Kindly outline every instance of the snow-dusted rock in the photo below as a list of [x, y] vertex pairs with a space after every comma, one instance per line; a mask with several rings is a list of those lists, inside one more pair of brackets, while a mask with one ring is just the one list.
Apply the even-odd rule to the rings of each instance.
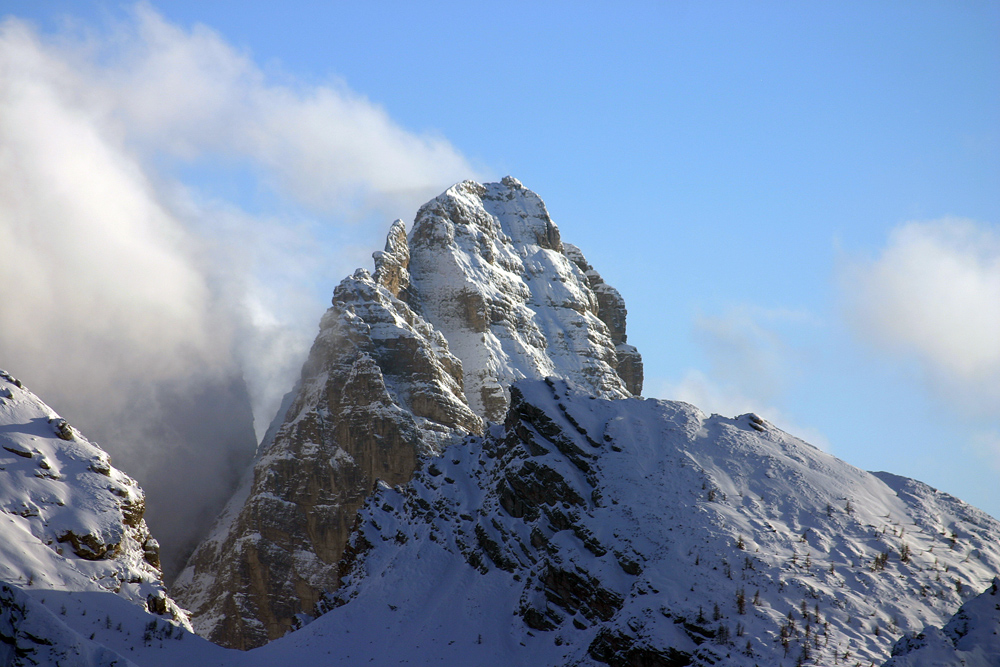
[[635, 347], [627, 344], [626, 325], [627, 312], [624, 300], [616, 289], [606, 283], [597, 271], [591, 266], [578, 248], [568, 243], [563, 243], [564, 253], [586, 275], [588, 283], [597, 298], [598, 306], [597, 315], [608, 328], [617, 353], [617, 372], [625, 384], [628, 391], [635, 396], [641, 394], [643, 379], [643, 369], [641, 357]]
[[579, 249], [564, 244], [540, 197], [509, 176], [499, 183], [481, 184], [469, 181], [458, 184], [419, 209], [409, 241], [411, 290], [424, 317], [443, 333], [453, 353], [463, 361], [465, 390], [470, 406], [487, 420], [501, 420], [506, 410], [508, 386], [520, 378], [564, 377], [602, 397], [618, 398], [641, 393], [641, 362], [632, 347], [627, 351], [628, 385], [618, 373], [619, 359], [618, 344], [625, 344], [625, 308], [621, 297], [590, 268]]
[[358, 509], [378, 477], [397, 484], [407, 481], [421, 455], [433, 455], [465, 433], [479, 431], [483, 423], [466, 405], [461, 387], [461, 363], [450, 354], [444, 338], [365, 270], [359, 270], [335, 290], [334, 305], [325, 315], [296, 392], [272, 441], [263, 446], [246, 489], [234, 499], [214, 533], [200, 546], [175, 584], [178, 597], [193, 610], [195, 627], [206, 637], [228, 646], [251, 649], [294, 628], [297, 615], [311, 610], [323, 590], [336, 585], [336, 568]]
[[167, 597], [159, 569], [158, 548], [143, 519], [145, 496], [133, 479], [111, 466], [109, 455], [89, 441], [12, 376], [0, 370], [0, 579], [26, 589], [43, 590], [112, 592], [138, 605], [167, 614], [186, 625], [186, 615]]
[[360, 507], [378, 479], [394, 485], [407, 482], [422, 457], [434, 456], [469, 433], [481, 433], [485, 420], [503, 419], [510, 383], [521, 378], [566, 377], [599, 397], [623, 398], [641, 390], [641, 358], [625, 341], [625, 308], [620, 296], [602, 281], [576, 248], [568, 255], [540, 197], [508, 177], [498, 184], [459, 183], [420, 209], [409, 237], [401, 220], [391, 225], [384, 250], [374, 254], [374, 276], [362, 268], [335, 289], [332, 308], [326, 313], [299, 383], [270, 440], [264, 443], [250, 478], [175, 583], [177, 597], [191, 610], [198, 632], [229, 647], [252, 648], [296, 628], [299, 615], [311, 613], [320, 595], [338, 585], [337, 565]]

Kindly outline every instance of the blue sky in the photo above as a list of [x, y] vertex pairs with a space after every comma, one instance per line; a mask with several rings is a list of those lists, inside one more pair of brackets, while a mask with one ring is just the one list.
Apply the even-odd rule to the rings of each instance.
[[[612, 10], [604, 3], [367, 3], [155, 2], [137, 6], [106, 2], [3, 2], [7, 54], [0, 75], [35, 66], [29, 80], [73, 81], [83, 118], [125, 173], [136, 174], [162, 222], [198, 239], [201, 255], [168, 266], [241, 308], [247, 326], [232, 334], [237, 358], [274, 359], [247, 372], [274, 384], [289, 374], [335, 283], [378, 248], [393, 217], [411, 220], [417, 203], [459, 179], [515, 176], [542, 196], [563, 233], [624, 296], [629, 308], [629, 337], [646, 359], [646, 395], [689, 400], [706, 410], [733, 414], [751, 409], [858, 466], [916, 477], [1000, 516], [1000, 251], [1000, 5], [994, 2], [631, 3]], [[248, 254], [229, 248], [233, 237], [244, 239]], [[41, 55], [24, 65], [28, 44]], [[191, 301], [180, 292], [168, 307]]]

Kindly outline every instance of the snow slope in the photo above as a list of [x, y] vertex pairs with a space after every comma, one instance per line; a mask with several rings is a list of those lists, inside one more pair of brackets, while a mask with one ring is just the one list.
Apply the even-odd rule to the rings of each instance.
[[30, 590], [111, 592], [134, 604], [172, 614], [179, 622], [187, 624], [186, 618], [166, 596], [158, 561], [158, 543], [151, 537], [142, 516], [145, 508], [144, 495], [133, 479], [111, 466], [109, 455], [83, 436], [7, 373], [0, 371], [0, 512], [0, 579]]
[[882, 663], [901, 634], [945, 621], [1000, 571], [1000, 521], [914, 480], [860, 471], [748, 414], [734, 419], [705, 414], [685, 403], [636, 399], [607, 401], [576, 393], [563, 381], [517, 383], [506, 424], [451, 449], [422, 468], [408, 487], [382, 487], [361, 512], [361, 523], [348, 550], [345, 585], [336, 594], [329, 612], [301, 631], [254, 652], [262, 664], [281, 655], [313, 652], [332, 646], [348, 662], [371, 660], [374, 664], [581, 665], [676, 664], [758, 665]]
[[232, 661], [238, 652], [216, 646], [188, 631], [184, 625], [168, 617], [149, 613], [117, 595], [107, 592], [24, 589], [10, 584], [0, 583], [0, 664], [4, 667], [40, 666], [51, 667], [128, 667], [132, 665], [147, 667], [212, 667], [240, 664]]
[[89, 441], [8, 373], [0, 371], [0, 582], [4, 582], [1, 636], [21, 639], [3, 642], [13, 655], [31, 649], [31, 627], [52, 613], [31, 599], [57, 601], [61, 605], [102, 596], [114, 597], [134, 613], [154, 612], [189, 630], [187, 615], [167, 596], [158, 563], [158, 543], [151, 537], [142, 516], [145, 508], [143, 492], [130, 477], [111, 466], [108, 454]]
[[1000, 664], [1000, 578], [995, 578], [988, 589], [962, 606], [943, 628], [929, 627], [919, 633], [912, 633], [899, 640], [892, 650], [892, 657], [883, 667], [995, 667]]

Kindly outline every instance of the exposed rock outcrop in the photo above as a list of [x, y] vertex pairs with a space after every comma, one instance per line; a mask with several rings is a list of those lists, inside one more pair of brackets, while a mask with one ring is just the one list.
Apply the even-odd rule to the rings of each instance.
[[[408, 480], [421, 455], [433, 455], [465, 433], [481, 431], [482, 421], [467, 407], [462, 390], [461, 362], [450, 354], [442, 336], [365, 270], [359, 270], [336, 289], [333, 306], [322, 319], [320, 332], [304, 367], [298, 391], [272, 442], [266, 443], [256, 464], [245, 504], [234, 499], [235, 522], [223, 526], [197, 550], [176, 584], [179, 596], [196, 611], [195, 628], [214, 641], [246, 650], [279, 636], [295, 627], [297, 615], [310, 612], [324, 589], [336, 586], [336, 568], [359, 507], [378, 478], [396, 484]], [[405, 265], [398, 264], [392, 276], [397, 282], [405, 273]], [[377, 275], [398, 290], [382, 271]], [[379, 265], [390, 267], [387, 254]]]
[[564, 377], [596, 396], [621, 399], [641, 390], [641, 359], [625, 342], [625, 310], [620, 295], [601, 280], [576, 248], [569, 255], [540, 198], [510, 176], [501, 183], [479, 184], [467, 180], [420, 208], [409, 237], [401, 220], [391, 225], [384, 250], [374, 254], [374, 276], [361, 268], [337, 287], [292, 400], [271, 440], [263, 442], [253, 473], [176, 582], [176, 594], [192, 611], [198, 633], [226, 646], [248, 649], [283, 635], [297, 625], [300, 614], [310, 614], [322, 594], [339, 586], [337, 568], [357, 512], [378, 479], [392, 485], [408, 482], [421, 457], [436, 455], [469, 433], [482, 433], [485, 421], [501, 421], [508, 408], [510, 383], [521, 378]]
[[600, 275], [586, 260], [579, 248], [570, 244], [564, 244], [564, 251], [567, 257], [585, 273], [588, 283], [598, 300], [598, 316], [608, 329], [615, 347], [617, 361], [616, 370], [631, 394], [640, 395], [643, 383], [643, 367], [641, 357], [635, 347], [627, 344], [626, 323], [627, 311], [624, 300], [616, 289], [606, 283]]
[[636, 374], [630, 366], [628, 381], [618, 374], [619, 356], [616, 346], [625, 342], [625, 308], [620, 296], [595, 273], [587, 275], [588, 265], [578, 249], [564, 244], [541, 199], [510, 176], [497, 184], [460, 183], [419, 209], [410, 238], [412, 292], [419, 302], [421, 313], [446, 337], [453, 352], [464, 362], [465, 390], [470, 406], [486, 420], [501, 421], [506, 411], [509, 385], [519, 378], [562, 376], [601, 397], [620, 398], [641, 392], [641, 360]]

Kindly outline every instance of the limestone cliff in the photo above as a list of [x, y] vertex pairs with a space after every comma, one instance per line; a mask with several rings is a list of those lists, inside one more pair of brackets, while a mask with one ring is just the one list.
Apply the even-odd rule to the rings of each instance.
[[461, 182], [420, 209], [408, 238], [402, 221], [393, 222], [384, 250], [375, 254], [374, 276], [361, 268], [337, 287], [295, 391], [270, 439], [263, 442], [252, 474], [175, 583], [176, 595], [191, 611], [198, 632], [221, 644], [247, 650], [282, 635], [297, 626], [297, 615], [311, 613], [322, 594], [339, 586], [337, 567], [358, 511], [378, 479], [392, 485], [408, 482], [421, 457], [434, 456], [469, 433], [482, 433], [484, 421], [500, 421], [506, 413], [511, 382], [522, 378], [563, 377], [594, 396], [620, 399], [641, 392], [641, 358], [626, 342], [624, 301], [587, 263], [578, 249], [564, 244], [541, 199], [509, 176], [500, 183]]
[[[616, 335], [625, 340], [624, 304], [614, 290], [606, 286], [595, 271], [593, 281], [586, 271], [589, 267], [579, 250], [562, 243], [560, 233], [537, 194], [523, 187], [517, 180], [507, 176], [501, 183], [480, 184], [468, 181], [455, 186], [419, 209], [410, 238], [411, 288], [425, 317], [446, 337], [454, 353], [464, 362], [466, 396], [473, 409], [487, 420], [502, 421], [509, 398], [509, 385], [518, 378], [564, 377], [600, 397], [621, 398], [641, 392], [641, 363], [629, 367], [630, 387], [616, 371], [619, 365]], [[611, 291], [618, 298], [620, 321], [615, 321], [610, 308], [603, 305]]]

